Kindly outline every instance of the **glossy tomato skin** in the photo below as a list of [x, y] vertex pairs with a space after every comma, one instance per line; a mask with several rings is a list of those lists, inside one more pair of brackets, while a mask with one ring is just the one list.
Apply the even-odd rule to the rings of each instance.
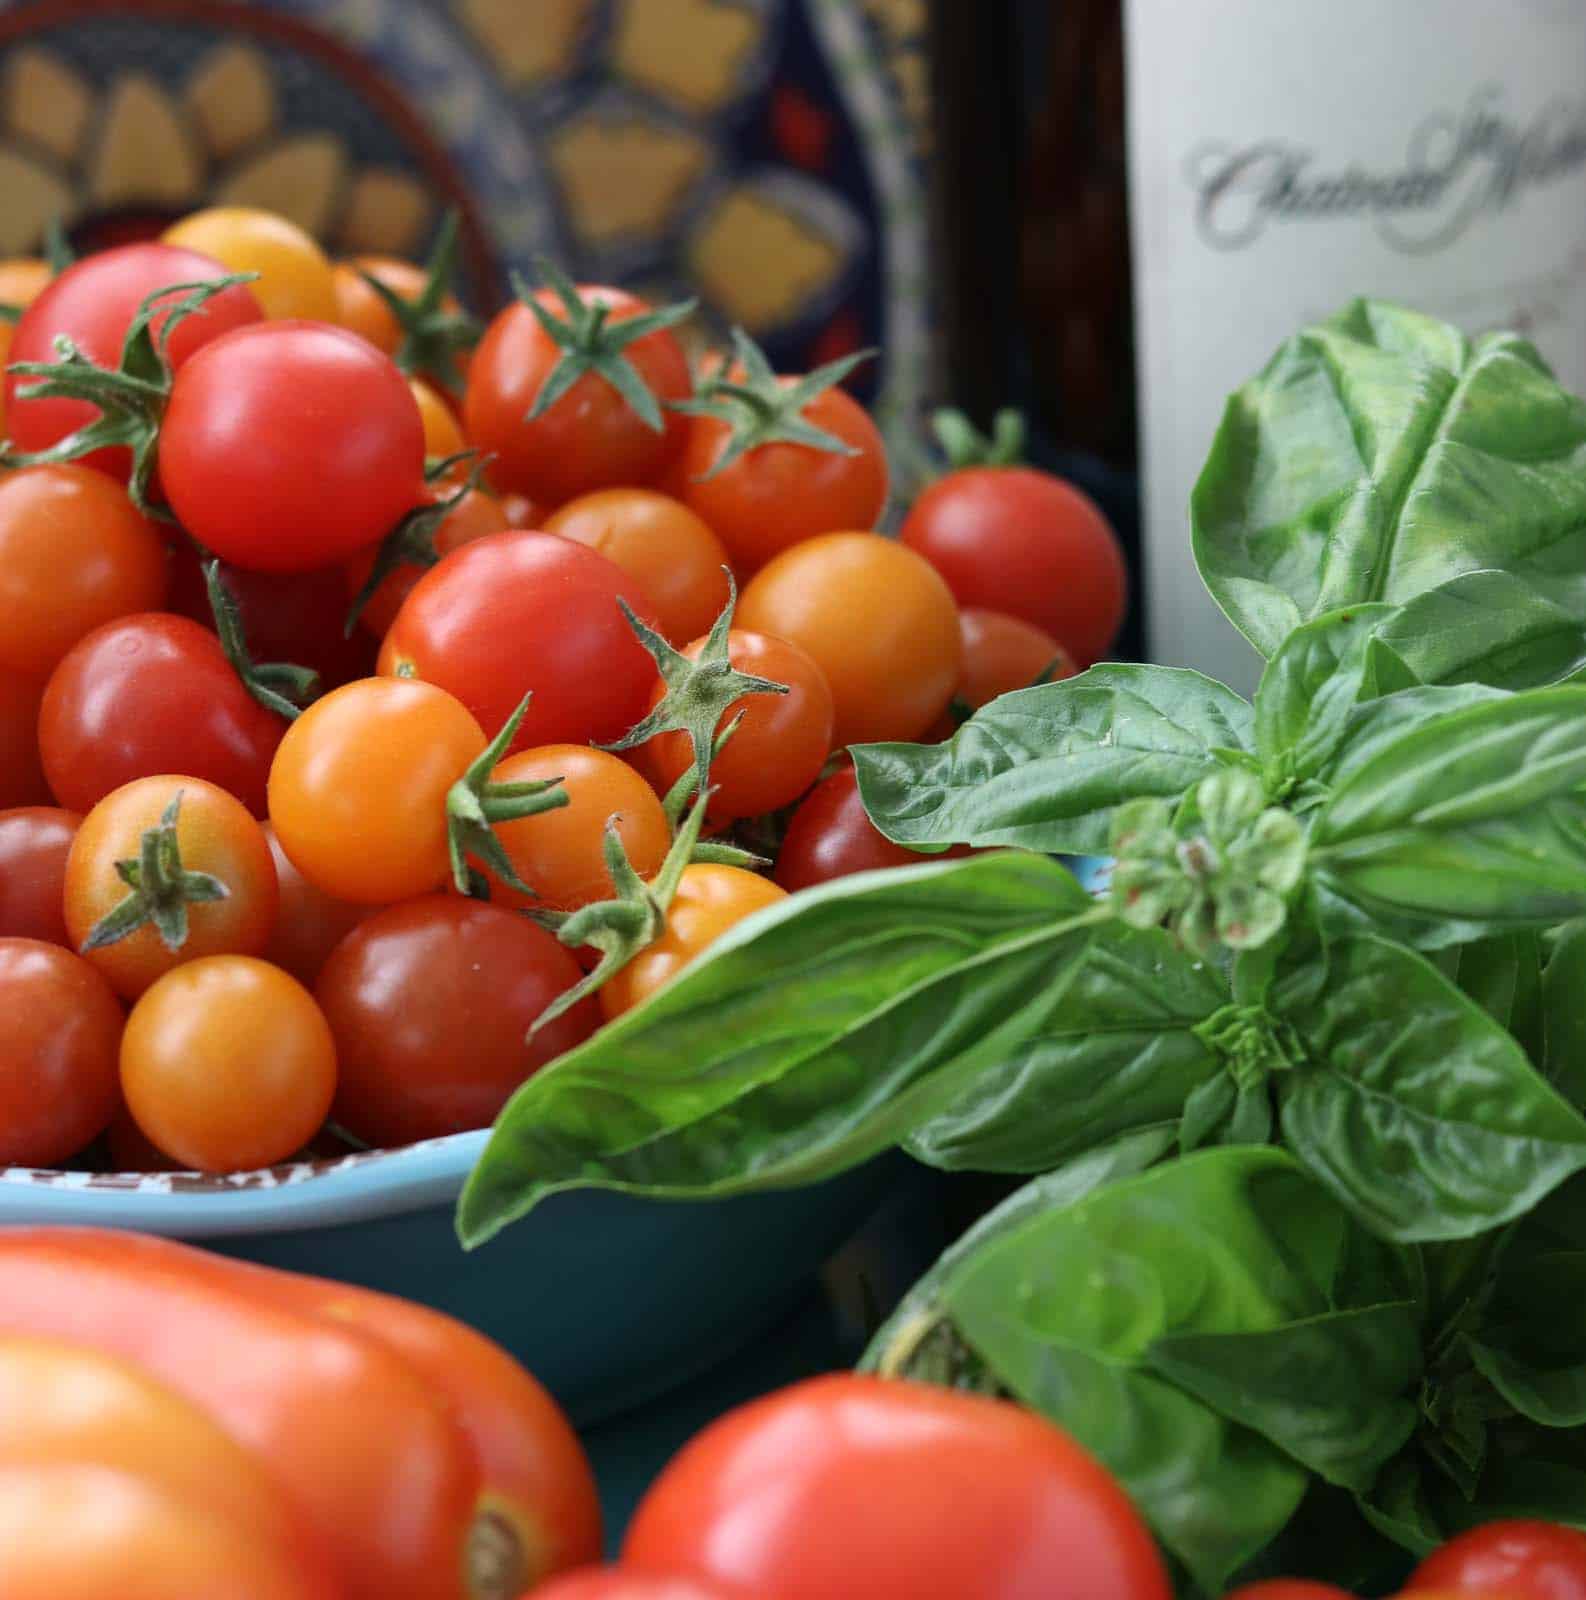
[[547, 533], [514, 530], [480, 539], [452, 552], [417, 582], [387, 633], [378, 665], [382, 674], [395, 675], [406, 667], [418, 678], [446, 689], [471, 710], [489, 738], [498, 733], [528, 689], [535, 695], [511, 748], [515, 750], [551, 743], [613, 742], [642, 718], [655, 671], [654, 663], [630, 628], [617, 602], [624, 599], [639, 618], [655, 626], [655, 610], [647, 595], [620, 568], [596, 551]]
[[86, 960], [59, 946], [28, 938], [0, 937], [0, 1015], [5, 1016], [4, 1039], [0, 1044], [0, 1166], [53, 1167], [77, 1153], [107, 1126], [118, 1103], [117, 1055], [124, 1022], [123, 1009], [107, 982]]
[[1173, 1591], [1150, 1534], [1117, 1483], [1064, 1433], [1012, 1404], [911, 1383], [843, 1375], [810, 1380], [741, 1408], [706, 1429], [672, 1461], [641, 1503], [624, 1544], [624, 1561], [736, 1584], [763, 1600], [822, 1600], [847, 1593], [875, 1600], [1168, 1600]]
[[[681, 449], [687, 425], [682, 415], [663, 409], [663, 430], [653, 431], [604, 378], [589, 372], [532, 423], [526, 418], [562, 352], [525, 305], [514, 302], [492, 321], [472, 359], [464, 408], [465, 433], [475, 446], [492, 457], [491, 478], [501, 489], [521, 492], [544, 504], [557, 505], [594, 489], [651, 483]], [[692, 388], [687, 359], [672, 333], [660, 329], [626, 346], [622, 353], [662, 405], [688, 397]], [[608, 306], [608, 323], [615, 325], [650, 310], [645, 302], [620, 290], [601, 286], [580, 286], [583, 303]], [[565, 313], [556, 294], [539, 290], [535, 298], [556, 317]]]
[[389, 358], [346, 330], [315, 323], [286, 321], [246, 327], [211, 343], [183, 368], [173, 385], [162, 428], [160, 467], [163, 489], [179, 521], [204, 547], [242, 568], [268, 572], [300, 572], [328, 566], [381, 539], [422, 498], [424, 454], [422, 421], [407, 382]]
[[1404, 1590], [1407, 1597], [1433, 1591], [1476, 1597], [1488, 1592], [1505, 1600], [1586, 1600], [1586, 1533], [1536, 1520], [1517, 1519], [1487, 1523], [1454, 1537], [1422, 1562]]
[[330, 955], [343, 938], [378, 909], [329, 896], [306, 879], [283, 850], [272, 825], [266, 824], [264, 830], [276, 871], [279, 893], [279, 906], [276, 924], [261, 957], [293, 976], [311, 991]]
[[135, 999], [160, 976], [185, 962], [219, 953], [256, 954], [267, 943], [277, 915], [279, 894], [269, 847], [259, 825], [238, 800], [214, 785], [192, 777], [165, 774], [139, 779], [112, 792], [92, 808], [79, 827], [68, 855], [64, 886], [65, 921], [73, 947], [80, 948], [95, 925], [123, 900], [127, 888], [116, 869], [117, 861], [137, 860], [144, 832], [158, 825], [170, 801], [180, 792], [177, 838], [184, 870], [212, 874], [227, 887], [226, 898], [188, 905], [188, 939], [178, 951], [169, 950], [151, 924], [90, 953], [92, 963], [124, 998]]
[[956, 604], [944, 581], [924, 559], [896, 542], [872, 533], [832, 533], [792, 547], [760, 570], [744, 590], [735, 620], [740, 628], [781, 637], [803, 648], [823, 672], [834, 696], [836, 744], [919, 738], [947, 706], [962, 672], [962, 642]]
[[[10, 362], [58, 362], [55, 340], [64, 334], [93, 362], [112, 369], [118, 366], [126, 330], [146, 297], [174, 285], [210, 281], [226, 275], [228, 269], [212, 257], [165, 244], [145, 243], [118, 247], [87, 257], [64, 270], [33, 302], [14, 331]], [[99, 416], [98, 408], [83, 399], [21, 399], [19, 392], [35, 380], [10, 372], [5, 378], [6, 416], [13, 446], [26, 452], [45, 450]], [[199, 349], [235, 329], [259, 322], [264, 312], [253, 292], [244, 285], [229, 288], [209, 300], [201, 313], [184, 318], [173, 333], [167, 350], [174, 368], [179, 370]], [[130, 472], [131, 454], [125, 447], [95, 451], [79, 463], [125, 481]], [[154, 320], [156, 335], [163, 328], [164, 318]]]
[[873, 529], [886, 504], [888, 478], [884, 442], [867, 412], [842, 389], [825, 390], [803, 409], [804, 420], [839, 437], [854, 454], [828, 452], [797, 444], [774, 443], [751, 450], [714, 476], [708, 476], [728, 443], [728, 425], [709, 417], [692, 419], [674, 479], [685, 502], [715, 530], [739, 568], [750, 573], [799, 542], [830, 532]]
[[187, 618], [156, 612], [133, 615], [105, 625], [83, 639], [51, 674], [40, 710], [39, 743], [44, 769], [56, 798], [68, 808], [86, 812], [112, 791], [135, 780], [169, 772], [184, 772], [225, 789], [257, 816], [263, 816], [269, 766], [288, 724], [251, 696], [224, 655], [216, 635]]
[[607, 981], [597, 994], [606, 1019], [615, 1018], [654, 994], [724, 934], [753, 913], [786, 898], [784, 890], [755, 873], [725, 865], [702, 863], [685, 867], [661, 936]]
[[[814, 783], [832, 749], [835, 715], [832, 693], [819, 666], [797, 645], [760, 633], [735, 629], [729, 631], [728, 654], [734, 670], [788, 686], [787, 694], [749, 694], [730, 704], [717, 725], [724, 728], [742, 711], [742, 722], [711, 765], [709, 817], [715, 823], [772, 812], [795, 801]], [[664, 794], [693, 763], [692, 745], [686, 734], [674, 732], [656, 736], [643, 749]], [[697, 662], [707, 641], [696, 638], [682, 653]], [[666, 686], [658, 681], [651, 695], [651, 707], [659, 704]]]
[[129, 502], [124, 491], [101, 475], [75, 463], [0, 474], [0, 667], [42, 678], [87, 632], [120, 616], [161, 607], [167, 591], [168, 579], [164, 541]]
[[0, 937], [20, 937], [65, 945], [68, 939], [63, 912], [65, 865], [81, 818], [76, 812], [50, 807], [23, 807], [0, 811]]
[[259, 274], [252, 291], [266, 316], [273, 319], [303, 318], [326, 322], [335, 321], [337, 304], [332, 267], [312, 237], [303, 229], [282, 216], [264, 209], [234, 206], [209, 208], [186, 216], [166, 231], [166, 243], [206, 253], [232, 273], [252, 272]]
[[[985, 610], [969, 609], [959, 612], [963, 648], [963, 670], [953, 702], [974, 711], [1005, 694], [1044, 681], [1055, 681], [1075, 675], [1077, 669], [1071, 657], [1048, 633], [1023, 619]], [[949, 709], [923, 737], [928, 743], [950, 737], [960, 724]]]
[[0, 666], [0, 806], [7, 808], [51, 804], [54, 799], [45, 780], [38, 748], [38, 716], [46, 679]]
[[694, 1578], [640, 1571], [625, 1566], [585, 1570], [569, 1574], [533, 1589], [534, 1600], [751, 1600], [744, 1592]]
[[344, 939], [323, 969], [316, 992], [336, 1040], [340, 1071], [334, 1116], [355, 1137], [381, 1148], [488, 1126], [517, 1087], [544, 1064], [588, 1037], [600, 1020], [593, 1001], [585, 1001], [529, 1039], [526, 1032], [548, 1005], [582, 976], [570, 954], [546, 930], [506, 910], [457, 896], [440, 895], [408, 901], [372, 916]]
[[727, 569], [731, 563], [725, 547], [703, 520], [681, 502], [653, 490], [621, 488], [597, 491], [568, 502], [544, 521], [543, 529], [599, 551], [630, 575], [653, 600], [661, 634], [680, 649], [686, 641], [706, 634], [731, 597]]
[[1349, 1592], [1328, 1584], [1298, 1579], [1275, 1579], [1244, 1586], [1229, 1593], [1224, 1600], [1356, 1600]]
[[1114, 641], [1127, 603], [1127, 573], [1121, 546], [1101, 510], [1077, 487], [1049, 474], [1023, 467], [972, 468], [948, 474], [919, 496], [903, 525], [900, 538], [938, 568], [962, 606], [993, 610], [1024, 618], [1055, 637], [1083, 668], [1101, 658]]

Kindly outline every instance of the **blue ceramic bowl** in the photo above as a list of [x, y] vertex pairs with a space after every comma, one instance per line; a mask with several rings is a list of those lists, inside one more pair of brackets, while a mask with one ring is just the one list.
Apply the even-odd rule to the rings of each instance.
[[223, 1178], [179, 1174], [127, 1175], [0, 1169], [0, 1224], [58, 1224], [134, 1229], [192, 1241], [243, 1259], [347, 1281], [427, 1303], [472, 1323], [515, 1353], [550, 1389], [581, 1426], [633, 1408], [727, 1358], [792, 1309], [816, 1272], [882, 1200], [900, 1168], [884, 1160], [814, 1188], [704, 1203], [666, 1204], [595, 1191], [560, 1193], [475, 1253], [461, 1251], [451, 1223], [457, 1194], [489, 1135], [481, 1130], [407, 1147]]

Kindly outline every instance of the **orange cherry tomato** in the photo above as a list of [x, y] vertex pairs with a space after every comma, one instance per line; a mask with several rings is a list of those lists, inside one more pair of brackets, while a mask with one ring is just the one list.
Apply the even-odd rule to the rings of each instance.
[[186, 1167], [205, 1172], [236, 1172], [266, 1167], [289, 1158], [313, 1136], [328, 1114], [336, 1086], [336, 1051], [331, 1030], [313, 997], [294, 978], [261, 960], [242, 956], [214, 956], [186, 963], [157, 981], [134, 1006], [121, 1042], [120, 1085], [129, 1112], [151, 1142]]
[[74, 947], [80, 948], [96, 925], [123, 901], [129, 890], [117, 871], [117, 862], [138, 860], [145, 832], [158, 827], [169, 804], [181, 796], [175, 832], [183, 870], [217, 877], [227, 891], [221, 900], [189, 903], [187, 937], [179, 949], [168, 949], [152, 921], [87, 955], [120, 995], [135, 999], [158, 978], [185, 962], [221, 953], [257, 954], [268, 942], [277, 917], [279, 892], [269, 847], [259, 824], [239, 801], [213, 784], [187, 777], [163, 774], [133, 781], [107, 795], [85, 817], [68, 854], [64, 886], [65, 922]]
[[337, 900], [310, 883], [286, 854], [271, 825], [266, 825], [264, 830], [276, 870], [279, 892], [279, 911], [271, 938], [262, 952], [262, 958], [285, 971], [311, 990], [331, 953], [346, 935], [373, 913], [369, 905]]
[[209, 256], [233, 273], [256, 272], [260, 277], [248, 286], [268, 319], [304, 319], [325, 323], [336, 322], [338, 303], [331, 263], [308, 233], [285, 218], [266, 210], [242, 207], [215, 207], [191, 214], [168, 228], [162, 241]]
[[[52, 279], [53, 273], [48, 263], [37, 258], [13, 258], [0, 262], [0, 304], [24, 309], [39, 295]], [[10, 322], [0, 318], [0, 373], [8, 363], [14, 325]], [[0, 383], [0, 438], [5, 435], [4, 383]]]
[[71, 845], [82, 819], [76, 812], [50, 807], [23, 807], [0, 811], [0, 936], [34, 939], [65, 946], [68, 941], [63, 912], [65, 868]]
[[[1020, 618], [993, 611], [966, 609], [959, 614], [964, 656], [962, 676], [953, 699], [974, 711], [1007, 693], [1031, 686], [1039, 680], [1054, 681], [1073, 676], [1079, 670], [1066, 650], [1046, 631]], [[938, 719], [924, 738], [929, 742], [950, 737], [959, 724], [950, 711]]]
[[751, 872], [730, 866], [703, 863], [685, 867], [661, 937], [608, 980], [598, 995], [607, 1020], [617, 1017], [655, 993], [720, 937], [753, 913], [786, 898], [786, 890]]
[[961, 676], [963, 649], [956, 604], [945, 582], [923, 558], [892, 540], [869, 533], [834, 533], [796, 545], [765, 566], [745, 588], [736, 616], [739, 627], [783, 638], [803, 648], [825, 674], [835, 700], [835, 744], [919, 738], [946, 707]]
[[47, 679], [0, 666], [0, 806], [11, 807], [51, 805], [55, 802], [44, 776], [38, 741], [39, 714]]
[[[365, 282], [362, 273], [370, 274], [401, 299], [412, 301], [421, 295], [427, 282], [424, 270], [412, 262], [389, 256], [362, 256], [335, 263], [332, 271], [337, 308], [336, 322], [357, 333], [388, 355], [395, 356], [402, 342], [402, 329], [383, 299]], [[461, 310], [454, 297], [447, 295], [447, 310]]]
[[461, 427], [455, 415], [438, 390], [425, 380], [414, 378], [409, 380], [409, 386], [417, 404], [423, 426], [426, 458], [446, 458], [464, 451], [467, 447]]
[[[724, 728], [742, 710], [742, 722], [711, 765], [710, 819], [715, 823], [774, 811], [795, 801], [815, 782], [832, 748], [835, 713], [832, 692], [819, 666], [797, 645], [763, 634], [733, 628], [728, 637], [728, 655], [734, 670], [788, 685], [788, 694], [749, 694], [731, 703], [718, 724]], [[685, 733], [672, 732], [656, 736], [644, 748], [663, 793], [694, 763], [692, 744]], [[697, 661], [706, 641], [697, 638], [682, 653]], [[652, 708], [660, 702], [666, 686], [658, 681], [651, 700]]]
[[596, 549], [635, 579], [654, 604], [658, 630], [675, 646], [706, 633], [728, 602], [728, 552], [710, 528], [688, 507], [666, 495], [649, 490], [621, 488], [596, 491], [568, 502], [543, 522], [543, 529]]
[[492, 782], [505, 784], [562, 777], [568, 805], [497, 826], [496, 833], [517, 875], [537, 892], [538, 899], [529, 901], [489, 873], [492, 899], [506, 905], [568, 911], [614, 895], [602, 850], [607, 822], [613, 818], [634, 870], [646, 879], [658, 871], [672, 841], [668, 823], [652, 786], [632, 767], [615, 755], [586, 746], [562, 744], [537, 747], [509, 757], [494, 770]]
[[446, 691], [416, 679], [380, 678], [354, 681], [313, 704], [291, 725], [276, 754], [268, 785], [270, 818], [281, 847], [306, 879], [324, 893], [344, 901], [379, 907], [439, 889], [449, 874], [446, 804], [448, 791], [486, 747], [486, 738], [470, 712]]

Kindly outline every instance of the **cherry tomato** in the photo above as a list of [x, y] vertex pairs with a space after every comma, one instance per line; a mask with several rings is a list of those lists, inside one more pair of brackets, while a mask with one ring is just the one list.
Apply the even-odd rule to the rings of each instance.
[[0, 805], [6, 808], [50, 804], [54, 799], [45, 780], [38, 750], [38, 719], [45, 679], [0, 666]]
[[652, 627], [656, 621], [653, 604], [636, 583], [604, 556], [572, 541], [541, 532], [509, 531], [473, 542], [452, 552], [418, 581], [386, 635], [378, 669], [386, 675], [405, 671], [448, 690], [466, 705], [493, 738], [529, 689], [535, 695], [512, 746], [515, 750], [551, 743], [611, 742], [627, 732], [643, 715], [656, 667], [619, 609], [619, 598]]
[[[13, 258], [0, 262], [0, 305], [24, 309], [35, 300], [52, 279], [53, 273], [47, 262], [34, 258]], [[0, 373], [9, 362], [14, 332], [13, 324], [0, 317]], [[6, 436], [6, 421], [3, 380], [0, 380], [0, 437]]]
[[385, 905], [439, 889], [449, 874], [446, 804], [448, 791], [487, 746], [477, 721], [454, 697], [428, 683], [366, 678], [335, 691], [310, 707], [294, 723], [280, 745], [269, 778], [269, 815], [281, 847], [309, 882], [333, 898], [365, 905]]
[[794, 546], [762, 569], [744, 590], [736, 620], [742, 628], [781, 637], [803, 648], [822, 670], [831, 688], [836, 710], [834, 738], [837, 745], [882, 740], [913, 740], [926, 731], [947, 705], [962, 672], [962, 644], [956, 606], [948, 588], [925, 560], [892, 540], [866, 533], [834, 533]]
[[285, 320], [243, 328], [206, 346], [176, 374], [161, 429], [160, 466], [162, 487], [177, 518], [201, 545], [242, 568], [268, 572], [303, 572], [330, 565], [381, 539], [423, 495], [423, 425], [409, 385], [390, 359], [345, 329]]
[[224, 899], [189, 904], [187, 939], [177, 951], [168, 948], [151, 922], [88, 956], [121, 995], [134, 999], [162, 975], [182, 963], [221, 953], [257, 954], [267, 943], [278, 913], [278, 888], [267, 842], [260, 827], [239, 801], [213, 784], [188, 776], [158, 775], [134, 781], [104, 797], [84, 818], [68, 855], [64, 888], [65, 922], [73, 945], [80, 948], [94, 927], [123, 900], [129, 890], [117, 871], [117, 862], [138, 859], [145, 832], [158, 826], [167, 807], [180, 794], [176, 833], [183, 871], [216, 876], [228, 891]]
[[[434, 540], [436, 553], [441, 557], [468, 543], [508, 529], [510, 525], [499, 502], [483, 491], [469, 490], [436, 529]], [[358, 614], [367, 636], [384, 638], [404, 601], [427, 569], [419, 565], [405, 562], [388, 574]], [[361, 591], [375, 563], [377, 551], [371, 548], [353, 556], [343, 565], [343, 613], [350, 599]], [[434, 505], [449, 498], [455, 491], [454, 485], [429, 485], [421, 499]]]
[[76, 812], [48, 807], [25, 807], [0, 811], [0, 937], [18, 937], [65, 945], [68, 939], [63, 910], [65, 867], [71, 844], [82, 819]]
[[659, 870], [672, 840], [666, 817], [651, 785], [632, 767], [614, 755], [583, 745], [544, 746], [514, 754], [496, 768], [492, 781], [504, 784], [562, 777], [568, 805], [497, 826], [496, 833], [517, 875], [537, 892], [538, 899], [529, 901], [490, 875], [492, 899], [508, 906], [570, 911], [615, 893], [604, 859], [603, 842], [608, 820], [615, 818], [623, 845], [636, 872], [646, 879]]
[[[959, 613], [964, 657], [962, 676], [953, 699], [974, 711], [1007, 693], [1030, 686], [1039, 680], [1054, 681], [1072, 676], [1078, 671], [1072, 659], [1050, 634], [1021, 619], [997, 612], [971, 609]], [[958, 723], [949, 711], [939, 718], [926, 735], [927, 742], [947, 738], [957, 729]]]
[[279, 890], [279, 908], [275, 928], [261, 956], [312, 989], [327, 959], [343, 938], [372, 914], [371, 906], [338, 900], [315, 887], [301, 873], [282, 848], [271, 824], [264, 829], [276, 871]]
[[164, 600], [168, 582], [164, 541], [129, 502], [124, 491], [101, 475], [77, 464], [33, 467], [0, 476], [0, 667], [42, 677], [87, 633], [102, 624], [129, 613], [159, 609]]
[[1224, 1600], [1356, 1600], [1350, 1593], [1331, 1585], [1296, 1579], [1275, 1579], [1244, 1586], [1228, 1594]]
[[29, 938], [0, 937], [0, 1013], [6, 1018], [0, 1049], [0, 1166], [51, 1167], [64, 1162], [96, 1137], [108, 1124], [118, 1102], [117, 1055], [124, 1019], [122, 1008], [105, 979], [87, 961], [62, 947]]
[[660, 633], [676, 646], [706, 633], [729, 601], [728, 553], [709, 527], [687, 507], [665, 495], [644, 489], [611, 489], [584, 495], [561, 507], [543, 523], [544, 530], [598, 550], [634, 579], [654, 603]]
[[[334, 264], [333, 279], [337, 309], [334, 321], [363, 337], [387, 354], [395, 357], [403, 340], [402, 328], [382, 298], [363, 280], [362, 273], [368, 272], [400, 298], [413, 302], [423, 293], [427, 281], [425, 271], [414, 263], [392, 257], [363, 256]], [[454, 296], [446, 296], [446, 309], [456, 312], [461, 309]]]
[[1481, 1595], [1485, 1590], [1509, 1600], [1586, 1600], [1586, 1533], [1536, 1520], [1508, 1520], [1488, 1523], [1454, 1537], [1422, 1562], [1406, 1586], [1405, 1595], [1418, 1598], [1426, 1591], [1446, 1591], [1452, 1595]]
[[118, 1068], [117, 1089], [118, 1106], [106, 1132], [110, 1171], [121, 1173], [149, 1173], [181, 1170], [181, 1164], [157, 1148], [143, 1133], [120, 1098]]
[[[116, 368], [129, 325], [147, 297], [172, 286], [212, 281], [232, 270], [213, 256], [156, 242], [121, 246], [87, 257], [66, 269], [34, 301], [15, 329], [9, 357], [12, 362], [59, 362], [56, 338], [67, 336], [84, 356], [101, 366]], [[38, 380], [10, 372], [5, 380], [7, 418], [13, 447], [28, 452], [47, 449], [101, 415], [90, 401], [58, 398], [21, 399], [19, 392]], [[199, 349], [230, 331], [261, 320], [261, 303], [248, 286], [233, 286], [210, 299], [200, 313], [184, 318], [173, 332], [167, 352], [173, 367], [179, 371]], [[117, 447], [93, 452], [78, 463], [125, 481], [130, 471], [130, 450]], [[164, 325], [163, 316], [151, 324], [157, 337]]]
[[273, 754], [288, 726], [284, 718], [260, 704], [245, 688], [213, 633], [184, 617], [154, 612], [120, 618], [90, 633], [63, 660], [50, 677], [41, 706], [38, 739], [45, 772], [59, 803], [84, 813], [112, 791], [135, 780], [173, 771], [192, 775], [226, 790], [257, 816], [264, 815], [266, 782]]
[[586, 1569], [566, 1575], [535, 1587], [532, 1600], [749, 1600], [739, 1592], [691, 1578], [635, 1571], [625, 1566], [597, 1569]]
[[[819, 393], [802, 411], [805, 421], [840, 438], [853, 454], [824, 451], [806, 445], [779, 442], [756, 447], [713, 476], [708, 476], [728, 443], [729, 425], [709, 417], [692, 418], [674, 483], [681, 482], [682, 498], [713, 528], [742, 570], [753, 571], [800, 542], [826, 533], [874, 527], [885, 506], [888, 482], [885, 448], [880, 434], [863, 407], [839, 387]], [[786, 378], [780, 382], [785, 388], [797, 380]]]
[[738, 1584], [759, 1600], [829, 1600], [836, 1595], [863, 1595], [868, 1600], [1170, 1600], [1171, 1586], [1150, 1534], [1116, 1481], [1062, 1431], [1012, 1404], [919, 1384], [845, 1375], [813, 1379], [740, 1408], [710, 1426], [672, 1460], [638, 1508], [624, 1544], [623, 1562]]
[[130, 1114], [153, 1145], [192, 1170], [216, 1172], [252, 1171], [287, 1159], [304, 1145], [326, 1118], [336, 1086], [336, 1047], [326, 1020], [309, 992], [289, 975], [263, 961], [241, 955], [219, 955], [192, 961], [166, 974], [143, 995], [128, 1018], [120, 1053], [120, 1085]]
[[274, 319], [300, 318], [333, 323], [337, 317], [338, 303], [331, 264], [310, 235], [285, 218], [267, 211], [242, 207], [217, 207], [193, 213], [170, 227], [163, 236], [166, 243], [206, 254], [232, 273], [256, 272], [260, 275], [251, 288], [266, 317]]
[[509, 529], [518, 530], [535, 530], [540, 529], [547, 513], [546, 509], [527, 496], [517, 492], [508, 492], [498, 497]]
[[510, 911], [455, 896], [439, 895], [408, 901], [372, 916], [340, 943], [322, 971], [316, 993], [336, 1040], [340, 1072], [333, 1116], [354, 1136], [379, 1148], [488, 1126], [520, 1084], [541, 1066], [586, 1039], [601, 1020], [592, 1000], [583, 1002], [530, 1038], [527, 1030], [554, 999], [580, 979], [580, 967], [550, 933]]
[[900, 532], [904, 543], [922, 554], [940, 571], [962, 606], [1000, 611], [1035, 624], [1061, 642], [1081, 668], [1102, 657], [1115, 638], [1127, 600], [1127, 572], [1120, 544], [1100, 509], [1078, 488], [1050, 474], [1023, 467], [970, 468], [948, 474], [918, 497]]
[[[753, 693], [731, 703], [718, 724], [724, 728], [742, 710], [744, 717], [712, 765], [709, 815], [715, 823], [774, 811], [794, 801], [814, 783], [831, 751], [835, 716], [831, 690], [817, 664], [799, 646], [763, 634], [734, 629], [728, 635], [728, 656], [736, 671], [788, 685], [788, 694]], [[688, 735], [672, 731], [650, 740], [644, 749], [662, 791], [668, 790], [695, 761]], [[707, 641], [697, 638], [682, 653], [697, 662]], [[658, 705], [666, 689], [660, 681], [652, 692], [651, 706]]]
[[467, 448], [461, 426], [443, 397], [431, 384], [422, 379], [410, 379], [409, 386], [419, 411], [423, 430], [426, 458], [448, 458]]
[[685, 867], [661, 936], [607, 981], [598, 994], [606, 1019], [615, 1018], [648, 998], [733, 927], [753, 913], [786, 898], [786, 891], [754, 873], [731, 866], [706, 863]]
[[[687, 429], [684, 417], [666, 410], [661, 431], [652, 430], [609, 381], [595, 372], [586, 372], [535, 421], [527, 416], [563, 353], [525, 304], [515, 303], [501, 312], [487, 330], [472, 359], [464, 408], [465, 432], [474, 445], [492, 456], [491, 477], [500, 488], [521, 492], [554, 506], [594, 489], [650, 483], [678, 452]], [[692, 388], [684, 351], [670, 332], [661, 328], [627, 345], [619, 351], [660, 403], [687, 398]], [[615, 326], [651, 310], [645, 302], [619, 289], [580, 285], [578, 294], [584, 305], [607, 307], [606, 325]], [[558, 295], [542, 289], [534, 298], [557, 318], [566, 314]]]

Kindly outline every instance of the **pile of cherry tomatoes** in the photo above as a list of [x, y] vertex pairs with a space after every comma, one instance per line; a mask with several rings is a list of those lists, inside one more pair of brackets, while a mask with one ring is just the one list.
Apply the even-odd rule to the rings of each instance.
[[938, 739], [994, 695], [1088, 664], [1109, 647], [1124, 607], [1124, 562], [1101, 513], [1071, 485], [1015, 465], [952, 470], [917, 499], [895, 539], [875, 531], [888, 507], [889, 469], [876, 425], [842, 386], [858, 355], [810, 374], [776, 375], [747, 337], [691, 366], [679, 333], [690, 306], [653, 308], [617, 288], [573, 285], [549, 266], [482, 330], [448, 292], [455, 233], [445, 229], [428, 269], [385, 258], [335, 263], [282, 218], [238, 209], [197, 213], [155, 243], [121, 246], [54, 270], [39, 261], [0, 263], [6, 452], [0, 476], [0, 1014], [0, 1164], [244, 1171], [312, 1152], [395, 1144], [486, 1125], [522, 1079], [658, 988], [727, 928], [792, 891], [913, 858], [871, 827], [840, 752], [853, 741]]

